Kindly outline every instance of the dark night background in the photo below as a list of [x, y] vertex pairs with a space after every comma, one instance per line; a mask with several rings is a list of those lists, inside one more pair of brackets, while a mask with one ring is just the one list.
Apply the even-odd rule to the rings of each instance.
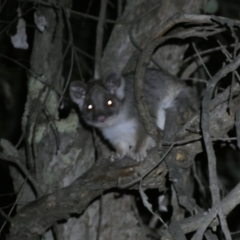
[[[27, 93], [27, 69], [29, 69], [30, 58], [35, 28], [34, 29], [33, 16], [34, 8], [32, 2], [27, 2], [11, 0], [0, 1], [0, 138], [4, 138], [10, 141], [17, 147], [24, 147], [24, 143], [21, 139], [22, 134], [21, 129], [21, 119], [24, 109]], [[93, 76], [94, 62], [94, 57], [97, 20], [89, 18], [87, 15], [98, 17], [100, 5], [100, 1], [85, 1], [73, 0], [72, 9], [77, 12], [87, 14], [86, 16], [72, 14], [70, 19], [72, 26], [73, 40], [78, 53], [77, 58], [79, 65], [81, 65], [81, 73], [76, 63], [74, 64], [71, 79], [82, 79], [87, 80]], [[225, 143], [224, 146], [220, 143], [216, 142], [215, 147], [216, 153], [219, 159], [219, 173], [226, 189], [230, 189], [240, 181], [240, 151], [229, 143]], [[15, 215], [15, 210], [12, 206], [16, 200], [16, 194], [13, 189], [12, 180], [9, 174], [8, 163], [0, 160], [0, 208], [7, 214], [12, 211], [11, 216]], [[9, 37], [16, 32], [17, 17], [16, 10], [19, 5], [22, 7], [22, 14], [27, 23], [27, 33], [29, 46], [29, 50], [22, 50], [13, 48]], [[218, 11], [210, 14], [214, 14], [240, 20], [240, 0], [218, 0]], [[210, 61], [206, 64], [212, 75], [219, 69], [220, 69], [225, 58], [219, 50], [210, 55]], [[207, 42], [199, 38], [195, 43], [199, 51], [219, 46], [216, 41], [216, 37], [213, 37]], [[117, 1], [109, 1], [106, 19], [116, 20], [117, 15]], [[9, 225], [5, 223], [5, 219], [0, 215], [0, 239], [4, 240], [4, 235], [8, 230]], [[64, 109], [59, 110], [60, 117], [66, 118], [72, 106], [66, 93], [66, 104]], [[217, 36], [222, 43], [227, 45], [234, 42], [229, 32]], [[67, 78], [70, 66], [70, 53], [68, 52], [64, 61], [63, 76]], [[114, 25], [111, 23], [105, 23], [104, 47], [106, 45], [112, 29]], [[144, 221], [148, 222], [148, 211], [146, 211], [136, 196], [138, 208], [141, 210]], [[239, 221], [231, 221], [230, 228], [237, 231], [240, 225]], [[191, 44], [186, 53], [185, 59], [195, 54]], [[156, 192], [154, 190], [149, 190], [147, 193], [154, 202]], [[197, 164], [206, 166], [202, 160], [201, 156], [196, 159]], [[222, 82], [222, 88], [229, 84], [229, 78]], [[205, 84], [199, 86], [199, 95], [201, 95], [201, 90]], [[223, 160], [228, 158], [227, 165], [223, 165]], [[229, 136], [235, 136], [235, 131], [229, 133]], [[229, 218], [233, 219], [237, 218], [233, 213]], [[67, 48], [67, 40], [62, 40]], [[234, 213], [239, 214], [239, 209]], [[201, 69], [198, 74], [201, 76]], [[153, 202], [155, 207], [158, 204]]]

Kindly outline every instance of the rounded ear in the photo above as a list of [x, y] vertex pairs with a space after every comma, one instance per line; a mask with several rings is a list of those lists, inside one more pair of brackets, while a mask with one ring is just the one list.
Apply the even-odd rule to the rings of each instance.
[[85, 84], [79, 81], [73, 81], [75, 82], [71, 82], [69, 89], [70, 96], [73, 102], [75, 102], [79, 107], [81, 111], [82, 106], [83, 106], [86, 95], [87, 87]]
[[105, 87], [109, 90], [111, 94], [115, 94], [117, 90], [121, 85], [122, 81], [122, 76], [117, 72], [110, 72], [108, 73], [107, 73], [103, 79], [103, 83]]

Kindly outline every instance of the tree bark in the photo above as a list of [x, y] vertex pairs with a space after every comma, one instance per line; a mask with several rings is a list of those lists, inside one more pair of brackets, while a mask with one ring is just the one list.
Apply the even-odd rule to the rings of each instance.
[[[81, 216], [76, 214], [82, 213], [83, 209], [79, 207], [77, 202], [67, 202], [59, 197], [52, 199], [47, 195], [69, 185], [90, 168], [94, 164], [95, 151], [91, 132], [83, 128], [80, 124], [76, 113], [72, 111], [67, 119], [59, 121], [57, 110], [59, 103], [58, 91], [62, 83], [61, 73], [63, 56], [62, 49], [62, 41], [64, 25], [63, 11], [48, 7], [40, 6], [37, 13], [43, 15], [49, 24], [43, 33], [36, 30], [31, 61], [31, 72], [28, 82], [28, 96], [22, 123], [26, 139], [26, 150], [19, 151], [18, 157], [25, 160], [21, 162], [30, 169], [29, 174], [34, 176], [40, 188], [36, 191], [30, 182], [13, 167], [12, 172], [15, 190], [19, 193], [18, 199], [25, 207], [21, 209], [14, 219], [10, 231], [9, 239], [32, 239], [40, 239], [39, 235], [48, 230], [44, 237], [48, 239], [53, 239], [53, 231], [49, 227], [58, 221], [65, 221], [55, 224], [54, 231], [59, 238], [64, 240], [71, 239], [116, 239], [120, 240], [133, 239], [146, 239], [140, 223], [138, 214], [132, 210], [135, 201], [131, 196], [125, 195], [118, 198], [112, 193], [103, 194], [103, 191], [95, 190], [95, 197], [99, 197], [90, 204]], [[147, 44], [148, 40], [154, 38], [160, 25], [179, 10], [183, 10], [188, 13], [199, 13], [204, 0], [181, 1], [177, 0], [168, 1], [142, 0], [137, 1], [127, 1], [123, 14], [118, 20], [120, 23], [115, 25], [108, 43], [104, 51], [101, 63], [101, 76], [109, 69], [122, 72], [130, 58]], [[156, 51], [153, 57], [158, 64], [172, 73], [178, 73], [182, 58], [187, 46], [183, 45], [167, 45]], [[31, 216], [33, 223], [35, 218], [39, 220], [39, 225], [35, 223], [21, 228], [21, 217], [31, 204], [39, 205], [44, 194], [48, 199], [45, 209], [45, 213], [36, 211]], [[46, 224], [42, 224], [41, 216], [45, 216], [52, 203], [57, 205], [59, 201], [63, 201], [67, 205], [76, 206], [75, 211], [66, 212], [64, 216], [56, 211], [50, 219], [46, 219]], [[131, 42], [129, 35], [130, 33], [136, 43]], [[69, 196], [76, 193], [69, 191]], [[89, 204], [86, 201], [85, 208]], [[44, 211], [42, 207], [38, 209]]]

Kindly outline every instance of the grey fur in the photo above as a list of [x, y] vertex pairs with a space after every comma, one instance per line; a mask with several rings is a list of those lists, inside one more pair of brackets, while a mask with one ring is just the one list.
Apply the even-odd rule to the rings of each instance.
[[[93, 81], [89, 82], [87, 87], [79, 82], [72, 82], [70, 86], [70, 95], [73, 101], [78, 104], [83, 120], [89, 125], [97, 128], [101, 130], [104, 136], [113, 146], [121, 157], [127, 155], [139, 161], [146, 157], [146, 150], [154, 146], [154, 141], [147, 133], [140, 119], [136, 105], [134, 93], [134, 73], [123, 76], [115, 72], [113, 72], [106, 75], [102, 81]], [[176, 101], [180, 99], [180, 104], [187, 105], [191, 105], [190, 100], [190, 95], [187, 87], [184, 82], [162, 71], [153, 69], [148, 69], [146, 73], [144, 89], [145, 99], [150, 113], [153, 118], [160, 129], [164, 130], [166, 109], [176, 106], [184, 109], [185, 106], [179, 105]]]

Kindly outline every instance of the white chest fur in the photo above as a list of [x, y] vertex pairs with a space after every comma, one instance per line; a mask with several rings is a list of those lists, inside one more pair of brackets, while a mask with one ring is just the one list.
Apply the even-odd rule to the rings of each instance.
[[102, 129], [102, 132], [105, 138], [109, 140], [113, 145], [126, 145], [134, 147], [136, 143], [136, 133], [137, 123], [135, 119], [130, 119], [132, 120], [124, 120], [112, 126]]
[[166, 117], [166, 109], [167, 109], [173, 106], [174, 104], [175, 95], [170, 95], [166, 97], [165, 97], [159, 105], [158, 107], [156, 123], [158, 127], [162, 130], [164, 129]]

